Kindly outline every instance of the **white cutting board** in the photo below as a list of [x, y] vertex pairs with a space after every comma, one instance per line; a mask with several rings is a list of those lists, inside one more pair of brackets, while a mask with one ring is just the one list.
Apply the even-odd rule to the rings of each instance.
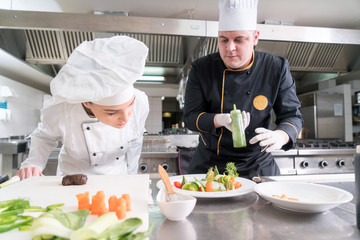
[[[63, 212], [74, 211], [78, 209], [78, 204], [76, 194], [89, 191], [89, 198], [97, 193], [97, 191], [104, 191], [106, 198], [106, 206], [108, 207], [107, 199], [112, 195], [119, 197], [125, 193], [129, 194], [131, 199], [132, 210], [125, 213], [127, 218], [137, 217], [142, 219], [143, 225], [136, 231], [146, 231], [149, 226], [148, 206], [150, 197], [149, 194], [149, 174], [143, 174], [139, 175], [126, 175], [112, 176], [98, 175], [88, 176], [88, 180], [86, 185], [70, 186], [61, 186], [62, 177], [58, 176], [52, 176], [32, 177], [0, 189], [0, 201], [20, 198], [24, 198], [30, 201], [30, 205], [45, 207], [52, 204], [64, 203]], [[27, 240], [31, 240], [31, 235], [29, 231], [19, 231], [16, 229], [5, 233], [0, 233], [0, 240], [6, 239]], [[86, 225], [98, 217], [94, 215], [90, 215], [87, 220]], [[42, 213], [28, 213], [28, 215], [37, 216]]]

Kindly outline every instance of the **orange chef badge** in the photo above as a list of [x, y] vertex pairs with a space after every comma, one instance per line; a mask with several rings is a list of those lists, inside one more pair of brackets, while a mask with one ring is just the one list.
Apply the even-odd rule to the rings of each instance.
[[265, 96], [261, 95], [259, 95], [254, 98], [253, 103], [254, 107], [258, 110], [264, 110], [268, 105], [268, 100]]

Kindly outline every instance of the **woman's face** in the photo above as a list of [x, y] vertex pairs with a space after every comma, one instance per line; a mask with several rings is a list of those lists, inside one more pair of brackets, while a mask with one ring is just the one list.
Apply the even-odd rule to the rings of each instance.
[[250, 63], [252, 59], [253, 49], [258, 43], [259, 31], [252, 31], [219, 31], [218, 36], [218, 46], [221, 58], [227, 66], [233, 69], [239, 69], [247, 67]]
[[124, 128], [129, 120], [134, 108], [135, 100], [135, 96], [133, 96], [129, 101], [119, 105], [109, 106], [104, 106], [96, 104], [89, 102], [84, 102], [83, 105], [90, 110], [94, 114], [97, 119], [103, 123], [111, 126], [117, 128]]

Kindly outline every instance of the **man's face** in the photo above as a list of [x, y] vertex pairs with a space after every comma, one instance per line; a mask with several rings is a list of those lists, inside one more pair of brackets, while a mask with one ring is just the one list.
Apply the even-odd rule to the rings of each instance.
[[124, 128], [129, 120], [134, 108], [135, 101], [135, 97], [133, 97], [127, 102], [119, 105], [109, 106], [104, 106], [88, 102], [83, 102], [84, 106], [90, 109], [97, 119], [103, 123], [111, 126], [117, 128]]
[[248, 31], [219, 31], [218, 36], [218, 46], [221, 58], [227, 66], [233, 69], [240, 69], [245, 67], [249, 65], [252, 59], [253, 47], [257, 45], [259, 35], [259, 31], [254, 31], [246, 30]]

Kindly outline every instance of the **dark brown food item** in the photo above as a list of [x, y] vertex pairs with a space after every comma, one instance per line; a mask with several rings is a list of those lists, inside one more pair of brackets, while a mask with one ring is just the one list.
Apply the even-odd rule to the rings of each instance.
[[68, 175], [64, 176], [62, 180], [62, 184], [63, 186], [72, 185], [83, 185], [87, 183], [87, 175], [81, 174], [75, 174], [73, 175]]

